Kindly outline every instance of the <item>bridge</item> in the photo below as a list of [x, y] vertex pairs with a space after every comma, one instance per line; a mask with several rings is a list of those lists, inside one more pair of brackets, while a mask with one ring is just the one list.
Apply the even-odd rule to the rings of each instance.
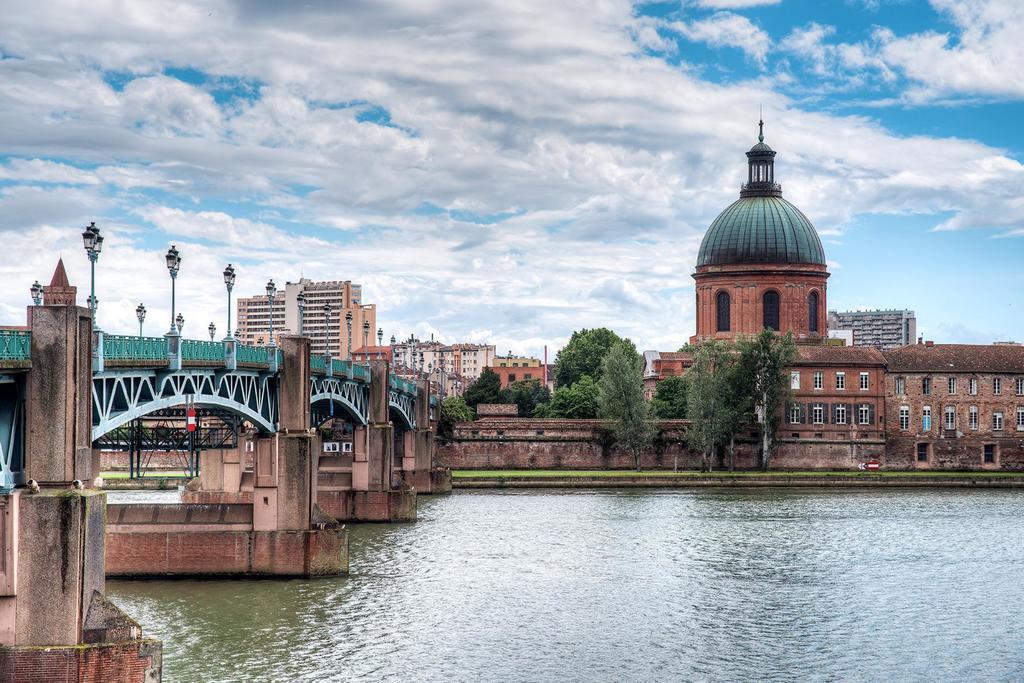
[[[265, 346], [247, 346], [230, 337], [220, 342], [185, 339], [174, 331], [162, 337], [114, 335], [93, 328], [93, 311], [77, 306], [76, 293], [59, 264], [50, 285], [41, 289], [24, 326], [0, 328], [0, 671], [53, 666], [115, 671], [126, 658], [142, 667], [159, 665], [159, 642], [142, 638], [138, 626], [103, 598], [104, 576], [322, 576], [348, 572], [348, 534], [340, 522], [415, 520], [417, 494], [447, 490], [451, 481], [433, 466], [436, 402], [427, 378], [398, 376], [384, 359], [359, 364], [311, 353], [309, 338], [288, 334]], [[209, 438], [199, 440], [200, 469], [178, 504], [108, 505], [99, 484], [101, 449], [131, 447], [158, 422], [177, 421], [192, 407], [221, 424]], [[339, 437], [350, 447], [339, 450]]]

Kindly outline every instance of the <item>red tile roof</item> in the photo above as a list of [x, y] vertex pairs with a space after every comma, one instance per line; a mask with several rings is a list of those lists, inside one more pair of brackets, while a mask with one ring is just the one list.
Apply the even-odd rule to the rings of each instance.
[[794, 365], [806, 365], [885, 366], [886, 358], [880, 351], [871, 347], [857, 347], [822, 345], [797, 345], [798, 357]]
[[931, 346], [915, 344], [883, 352], [888, 364], [890, 372], [942, 372], [1011, 373], [1024, 374], [1024, 346], [1009, 345], [938, 344]]

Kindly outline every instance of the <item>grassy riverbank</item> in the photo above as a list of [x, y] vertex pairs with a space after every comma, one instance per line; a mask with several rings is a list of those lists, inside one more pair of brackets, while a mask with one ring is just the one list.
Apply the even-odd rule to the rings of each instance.
[[618, 487], [631, 488], [763, 486], [852, 486], [915, 487], [919, 486], [1024, 488], [1024, 473], [992, 471], [951, 471], [947, 472], [925, 471], [773, 471], [711, 472], [685, 471], [677, 472], [658, 470], [640, 472], [624, 470], [453, 470], [453, 488], [575, 488]]

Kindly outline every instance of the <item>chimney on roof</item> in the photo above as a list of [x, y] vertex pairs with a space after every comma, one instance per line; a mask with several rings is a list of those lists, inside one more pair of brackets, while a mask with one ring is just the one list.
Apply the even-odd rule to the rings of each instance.
[[924, 339], [923, 336], [919, 336], [917, 341], [918, 345], [924, 344], [923, 343]]
[[928, 340], [925, 342], [925, 346], [928, 347], [932, 347], [934, 346], [934, 342], [932, 340]]

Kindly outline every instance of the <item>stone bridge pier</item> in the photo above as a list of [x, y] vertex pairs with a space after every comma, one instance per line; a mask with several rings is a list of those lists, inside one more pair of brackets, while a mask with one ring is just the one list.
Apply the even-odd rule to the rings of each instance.
[[396, 465], [399, 469], [398, 476], [407, 486], [422, 494], [447, 493], [451, 491], [451, 473], [447, 468], [435, 468], [435, 429], [431, 419], [431, 386], [429, 380], [419, 380], [415, 419], [416, 427], [402, 432], [402, 459]]
[[24, 480], [33, 480], [29, 486], [0, 492], [0, 681], [159, 681], [161, 676], [161, 642], [143, 637], [139, 625], [105, 599], [105, 494], [91, 487], [98, 473], [91, 446], [91, 317], [89, 311], [74, 305], [74, 289], [69, 286], [60, 264], [50, 287], [45, 288], [44, 305], [29, 308], [31, 368], [22, 377], [25, 387]]

